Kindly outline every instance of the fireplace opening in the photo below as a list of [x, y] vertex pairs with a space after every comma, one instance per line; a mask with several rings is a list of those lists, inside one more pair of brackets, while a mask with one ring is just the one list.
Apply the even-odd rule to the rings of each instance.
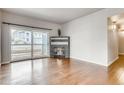
[[61, 58], [65, 57], [65, 48], [63, 47], [54, 47], [54, 57], [61, 57]]

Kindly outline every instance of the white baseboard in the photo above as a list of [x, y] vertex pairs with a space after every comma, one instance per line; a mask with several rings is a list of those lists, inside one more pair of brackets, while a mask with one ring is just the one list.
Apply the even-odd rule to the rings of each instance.
[[10, 63], [10, 61], [3, 61], [5, 62], [1, 62], [1, 65]]
[[107, 63], [106, 65], [104, 64], [99, 64], [92, 61], [86, 60], [79, 58], [73, 57], [69, 57], [71, 58], [83, 61], [95, 64], [107, 67]]
[[109, 62], [108, 65], [109, 66], [116, 61], [119, 57], [116, 57], [116, 58]]

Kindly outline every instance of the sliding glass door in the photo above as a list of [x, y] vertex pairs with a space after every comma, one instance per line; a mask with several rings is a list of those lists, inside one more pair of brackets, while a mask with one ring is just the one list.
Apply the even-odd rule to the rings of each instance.
[[36, 29], [35, 30], [29, 29], [24, 29], [20, 27], [21, 28], [13, 27], [11, 29], [11, 61], [17, 61], [31, 59], [37, 58], [48, 57], [49, 55], [49, 48], [48, 37], [48, 33], [46, 32], [41, 31]]
[[30, 59], [31, 57], [31, 32], [30, 31], [26, 31], [21, 29], [22, 30], [18, 29], [11, 29], [11, 60], [14, 61], [21, 60]]
[[33, 34], [33, 58], [37, 58], [46, 57], [50, 56], [48, 54], [48, 49], [49, 51], [48, 46], [49, 46], [48, 43], [48, 33], [44, 33], [39, 31], [34, 31]]

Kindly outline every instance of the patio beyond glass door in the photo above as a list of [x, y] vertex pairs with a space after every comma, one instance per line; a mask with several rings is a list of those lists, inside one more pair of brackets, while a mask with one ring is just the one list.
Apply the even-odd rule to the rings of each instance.
[[11, 29], [11, 61], [17, 61], [22, 60], [31, 59], [31, 52], [32, 54], [31, 49], [31, 33], [32, 32], [18, 29]]
[[37, 58], [48, 57], [49, 55], [49, 50], [48, 37], [48, 33], [42, 32], [35, 30], [29, 30], [28, 32], [28, 29], [20, 29], [12, 28], [11, 31], [11, 61], [17, 61], [31, 59]]
[[33, 35], [33, 58], [39, 58], [44, 57], [48, 57], [48, 40], [47, 33], [40, 32], [36, 31], [36, 33], [34, 30]]

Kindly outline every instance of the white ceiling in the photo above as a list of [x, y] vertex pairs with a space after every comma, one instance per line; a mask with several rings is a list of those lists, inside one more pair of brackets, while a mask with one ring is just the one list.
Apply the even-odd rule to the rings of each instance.
[[9, 12], [21, 15], [30, 17], [35, 18], [42, 20], [53, 22], [61, 24], [72, 20], [82, 16], [85, 16], [97, 11], [101, 10], [103, 8], [3, 8], [3, 10]]

